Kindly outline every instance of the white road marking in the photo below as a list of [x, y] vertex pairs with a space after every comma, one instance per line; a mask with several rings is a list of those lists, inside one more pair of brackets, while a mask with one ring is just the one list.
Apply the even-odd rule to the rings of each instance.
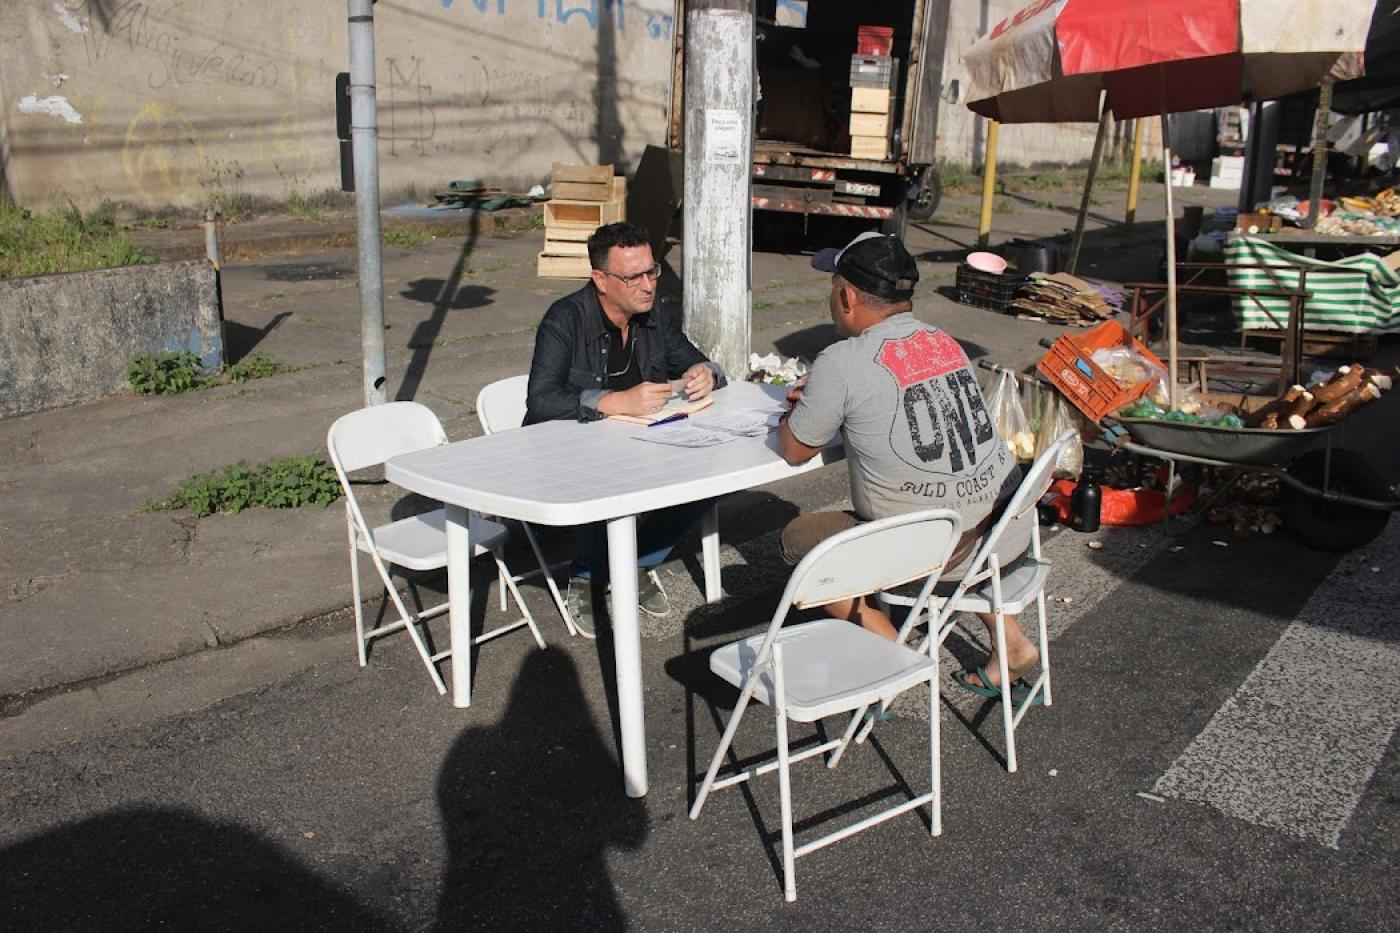
[[[1365, 573], [1355, 558], [1346, 558], [1312, 595], [1267, 655], [1153, 787], [1159, 794], [1209, 805], [1230, 816], [1335, 848], [1388, 746], [1400, 716], [1400, 646], [1393, 633], [1398, 591], [1396, 577]], [[1366, 548], [1369, 559], [1380, 566], [1400, 567], [1400, 523], [1392, 522], [1387, 533]]]

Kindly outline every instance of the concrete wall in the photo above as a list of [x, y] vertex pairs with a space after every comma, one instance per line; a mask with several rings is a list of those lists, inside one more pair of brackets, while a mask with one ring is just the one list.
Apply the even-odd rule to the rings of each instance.
[[193, 350], [209, 370], [217, 369], [223, 361], [222, 331], [215, 273], [208, 261], [196, 260], [23, 279], [0, 279], [0, 418], [76, 403], [128, 390], [126, 367], [138, 354]]
[[[949, 34], [944, 66], [945, 102], [950, 96], [950, 81], [958, 81], [958, 92], [955, 101], [945, 103], [940, 115], [940, 157], [964, 165], [981, 165], [986, 121], [972, 113], [966, 106], [971, 88], [970, 76], [961, 61], [963, 53], [996, 23], [1025, 7], [1030, 0], [952, 0], [949, 11]], [[1095, 123], [1053, 125], [1049, 124], [1003, 125], [998, 134], [998, 161], [1028, 166], [1042, 162], [1081, 162], [1090, 159], [1097, 127]]]
[[[84, 208], [108, 200], [146, 205], [197, 205], [220, 195], [245, 194], [283, 198], [339, 187], [333, 100], [334, 74], [348, 68], [345, 0], [238, 0], [5, 0], [0, 5], [0, 101], [0, 152], [11, 193], [27, 207], [73, 202]], [[553, 161], [635, 163], [646, 144], [664, 138], [673, 33], [673, 0], [382, 0], [375, 6], [382, 190], [387, 193], [412, 185], [430, 192], [454, 179], [473, 178], [508, 187], [526, 187], [545, 178]]]
[[[20, 203], [41, 208], [70, 201], [85, 209], [107, 200], [149, 207], [190, 206], [250, 194], [280, 199], [339, 187], [333, 101], [333, 75], [348, 68], [345, 0], [3, 0], [0, 4], [0, 154], [9, 188]], [[382, 0], [375, 6], [382, 191], [390, 195], [412, 185], [426, 193], [462, 177], [520, 189], [545, 179], [554, 161], [607, 162], [633, 167], [647, 143], [664, 144], [677, 0]], [[958, 81], [958, 95], [941, 106], [939, 152], [942, 158], [974, 166], [982, 161], [982, 121], [965, 108], [969, 84], [960, 56], [985, 29], [1024, 5], [1024, 0], [951, 0], [944, 76], [946, 97]], [[1004, 127], [1000, 145], [1003, 162], [1082, 161], [1092, 152], [1093, 125]]]

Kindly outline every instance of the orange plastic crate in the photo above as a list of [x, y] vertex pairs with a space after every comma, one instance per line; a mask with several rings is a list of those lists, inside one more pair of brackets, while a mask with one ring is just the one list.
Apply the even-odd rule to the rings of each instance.
[[1165, 365], [1142, 343], [1129, 335], [1121, 325], [1114, 321], [1105, 321], [1079, 336], [1065, 334], [1056, 340], [1049, 351], [1038, 361], [1037, 368], [1063, 395], [1091, 420], [1095, 422], [1137, 400], [1151, 389], [1153, 382], [1149, 380], [1129, 387], [1122, 386], [1092, 360], [1093, 351], [1105, 348], [1132, 347], [1153, 363], [1165, 370]]

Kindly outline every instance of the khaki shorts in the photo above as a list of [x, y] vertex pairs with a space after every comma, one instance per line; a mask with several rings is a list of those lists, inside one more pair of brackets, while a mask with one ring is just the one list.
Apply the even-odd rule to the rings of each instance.
[[[793, 567], [821, 542], [864, 522], [855, 512], [848, 510], [815, 512], [802, 515], [790, 521], [781, 534], [781, 553], [785, 563]], [[999, 510], [990, 514], [975, 527], [964, 532], [940, 578], [944, 580], [958, 580], [965, 575], [984, 537], [1000, 516]], [[1001, 566], [1006, 567], [1026, 553], [1029, 548], [1037, 514], [1036, 509], [1030, 509], [1006, 529], [996, 550]]]

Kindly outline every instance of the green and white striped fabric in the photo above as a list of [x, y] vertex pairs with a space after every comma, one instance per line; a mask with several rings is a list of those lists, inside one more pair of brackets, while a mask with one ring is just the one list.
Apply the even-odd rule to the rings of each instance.
[[[1225, 248], [1231, 286], [1247, 288], [1298, 288], [1298, 269], [1307, 268], [1306, 288], [1312, 295], [1305, 304], [1304, 330], [1367, 334], [1400, 333], [1400, 275], [1375, 254], [1361, 254], [1334, 261], [1323, 261], [1298, 255], [1274, 244], [1250, 237], [1231, 238]], [[1233, 306], [1241, 329], [1274, 329], [1287, 321], [1288, 301], [1281, 298], [1253, 298], [1235, 297]], [[1288, 265], [1286, 269], [1234, 269], [1234, 264]], [[1258, 305], [1263, 304], [1274, 320]]]

